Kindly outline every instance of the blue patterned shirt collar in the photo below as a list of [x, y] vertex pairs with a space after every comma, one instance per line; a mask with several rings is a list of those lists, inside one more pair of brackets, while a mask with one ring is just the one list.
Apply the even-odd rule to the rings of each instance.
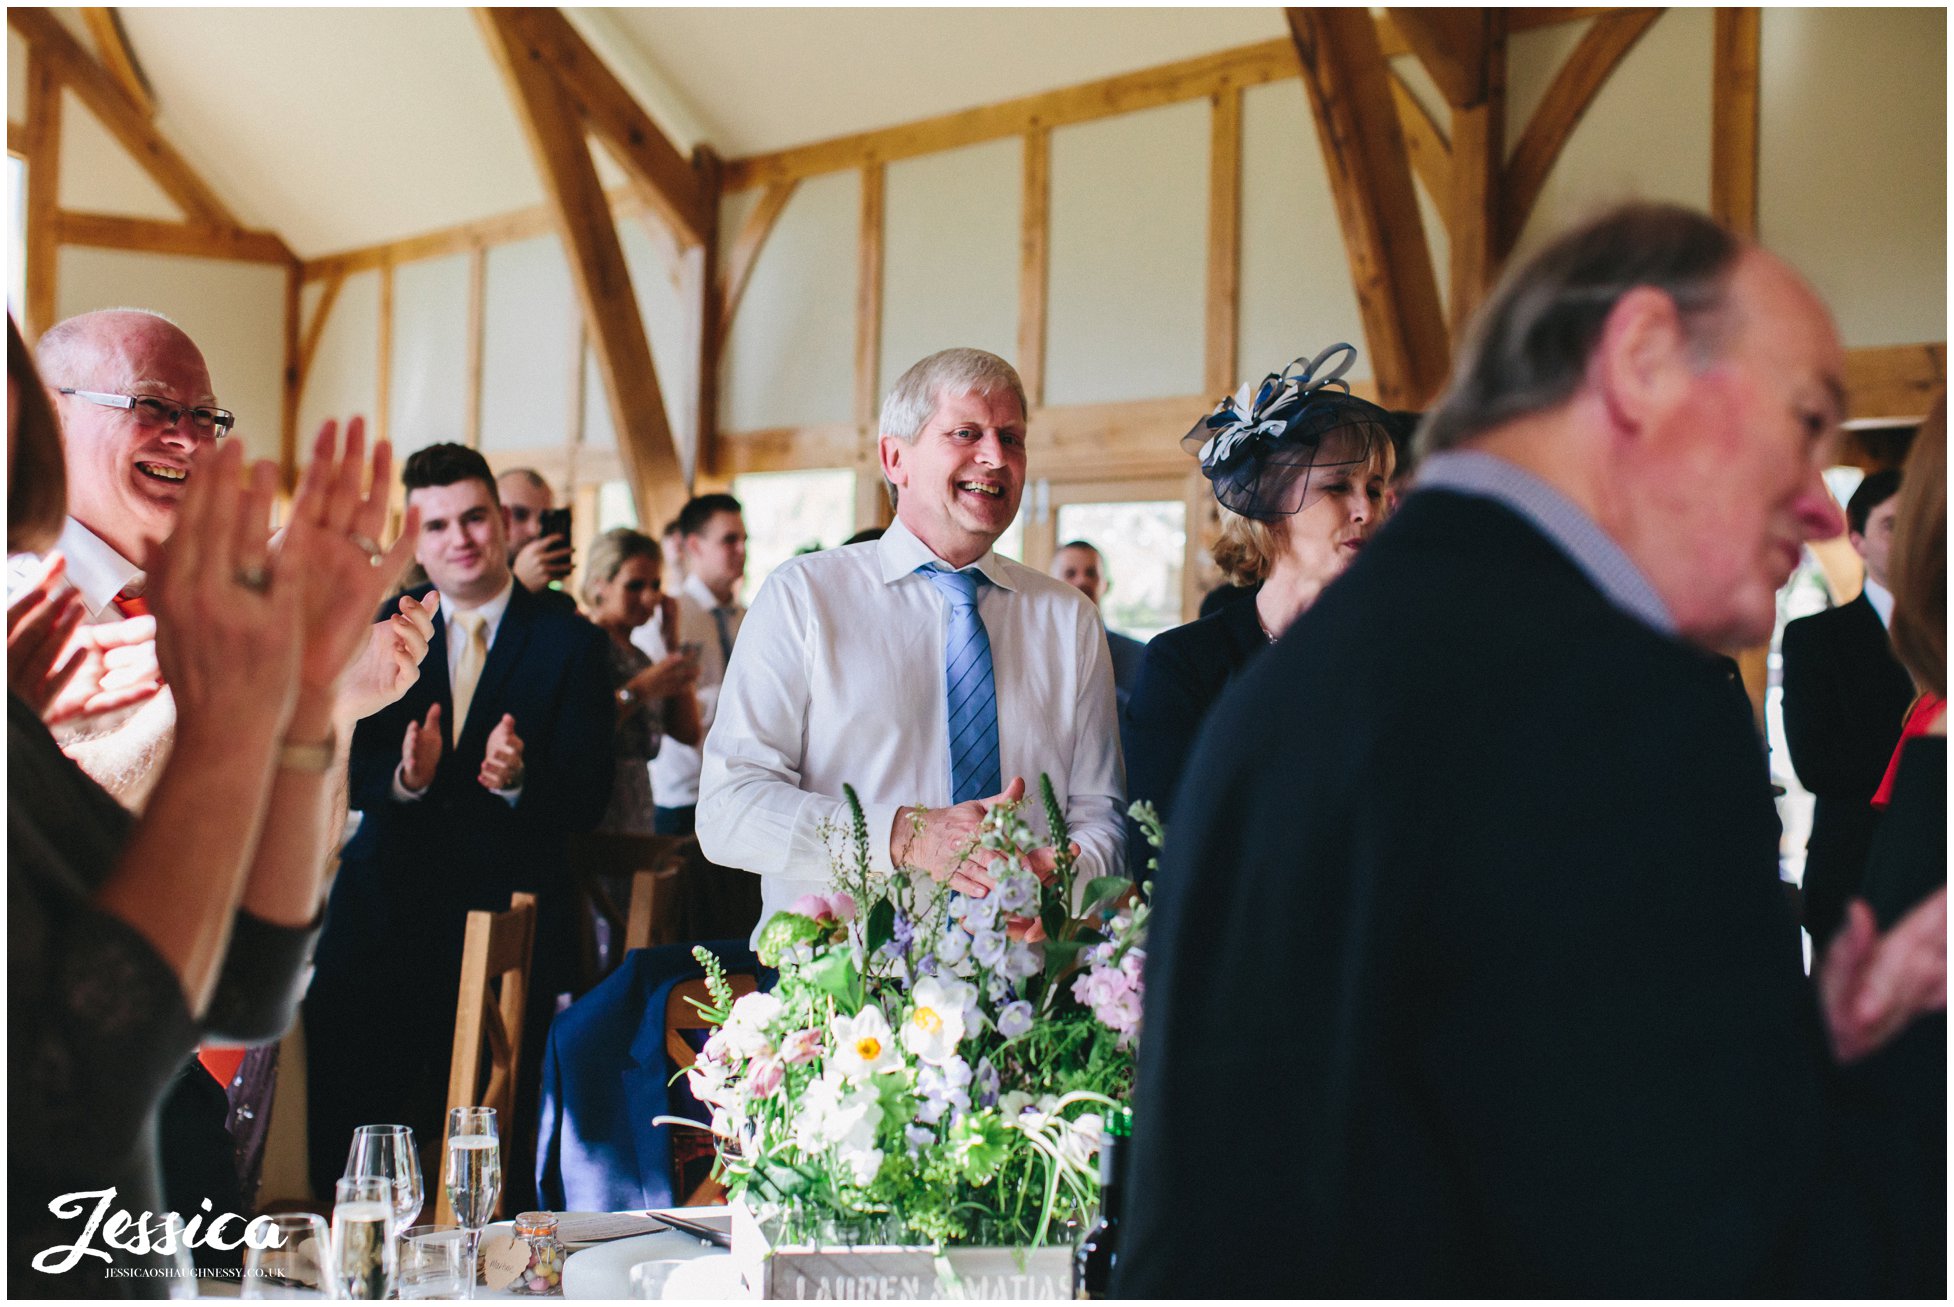
[[1648, 579], [1623, 550], [1587, 513], [1547, 482], [1511, 462], [1483, 451], [1463, 450], [1433, 454], [1416, 471], [1414, 491], [1443, 490], [1490, 499], [1512, 510], [1549, 539], [1596, 587], [1610, 603], [1660, 633], [1671, 636], [1679, 634], [1673, 616]]

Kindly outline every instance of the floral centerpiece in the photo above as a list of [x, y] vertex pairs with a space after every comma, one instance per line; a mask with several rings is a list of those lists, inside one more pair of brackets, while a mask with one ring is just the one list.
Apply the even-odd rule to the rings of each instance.
[[[772, 991], [733, 998], [716, 959], [700, 949], [714, 1003], [703, 1013], [716, 1028], [689, 1073], [693, 1094], [712, 1111], [720, 1175], [732, 1196], [787, 1240], [838, 1243], [1037, 1246], [1060, 1239], [1097, 1205], [1097, 1154], [1104, 1113], [1130, 1099], [1140, 1021], [1147, 907], [1123, 876], [1074, 885], [1074, 849], [1048, 777], [1040, 786], [1057, 867], [1047, 879], [1033, 871], [1034, 834], [1018, 803], [994, 806], [965, 858], [987, 849], [994, 890], [969, 898], [920, 873], [872, 874], [863, 809], [849, 788], [850, 831], [828, 833], [837, 891], [801, 899], [764, 925], [757, 951], [780, 975]], [[1158, 824], [1146, 804], [1133, 810], [1158, 848]]]

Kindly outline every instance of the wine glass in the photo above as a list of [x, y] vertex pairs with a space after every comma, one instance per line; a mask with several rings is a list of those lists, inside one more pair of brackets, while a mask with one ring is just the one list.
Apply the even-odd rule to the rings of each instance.
[[338, 1296], [350, 1299], [379, 1300], [393, 1296], [398, 1262], [393, 1237], [393, 1190], [390, 1181], [378, 1176], [357, 1176], [337, 1181], [332, 1224], [332, 1280]]
[[358, 1127], [354, 1135], [344, 1173], [349, 1178], [365, 1175], [381, 1177], [391, 1186], [394, 1229], [400, 1231], [409, 1228], [421, 1212], [425, 1196], [420, 1163], [412, 1128], [400, 1125], [367, 1125]]
[[329, 1292], [327, 1260], [330, 1238], [325, 1220], [313, 1213], [283, 1213], [260, 1219], [267, 1220], [276, 1236], [268, 1248], [248, 1242], [239, 1296], [246, 1299], [324, 1299]]
[[501, 1164], [496, 1110], [484, 1107], [456, 1107], [449, 1111], [447, 1131], [445, 1181], [447, 1193], [463, 1236], [463, 1296], [473, 1299], [478, 1272], [477, 1255], [481, 1233], [492, 1217], [501, 1185]]

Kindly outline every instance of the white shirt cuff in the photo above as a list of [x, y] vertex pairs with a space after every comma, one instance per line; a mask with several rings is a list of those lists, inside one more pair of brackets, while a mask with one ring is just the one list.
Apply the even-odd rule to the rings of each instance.
[[397, 765], [392, 778], [392, 789], [394, 800], [402, 802], [411, 802], [419, 800], [427, 793], [427, 787], [416, 789], [409, 788], [403, 780], [404, 762]]

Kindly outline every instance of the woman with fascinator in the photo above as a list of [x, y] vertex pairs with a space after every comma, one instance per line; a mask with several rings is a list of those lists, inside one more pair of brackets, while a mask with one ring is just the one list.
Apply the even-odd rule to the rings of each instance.
[[1123, 724], [1130, 799], [1151, 801], [1167, 819], [1183, 765], [1209, 710], [1227, 686], [1343, 572], [1380, 524], [1394, 461], [1389, 412], [1352, 394], [1342, 378], [1357, 356], [1350, 344], [1337, 344], [1223, 400], [1181, 442], [1196, 455], [1220, 505], [1221, 531], [1211, 553], [1233, 585], [1260, 590], [1197, 621], [1166, 631], [1152, 640]]

